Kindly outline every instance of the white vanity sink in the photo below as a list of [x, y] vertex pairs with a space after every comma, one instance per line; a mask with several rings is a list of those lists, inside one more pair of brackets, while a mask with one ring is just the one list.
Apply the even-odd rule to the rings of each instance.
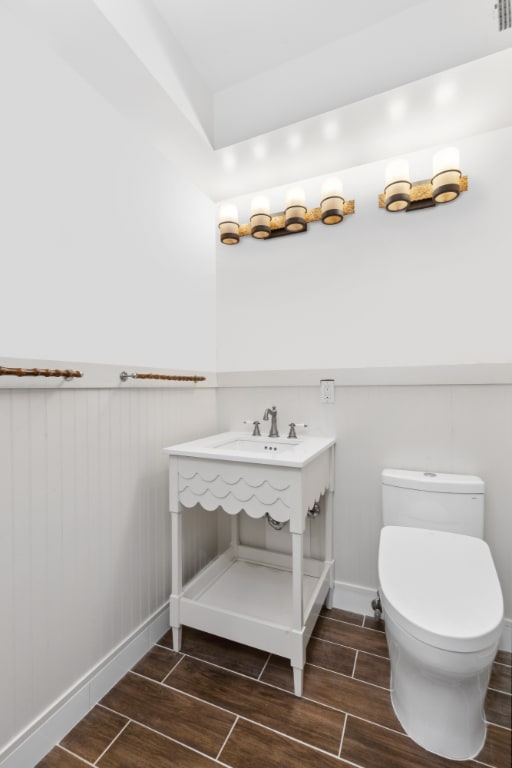
[[[301, 696], [306, 646], [323, 603], [330, 605], [334, 578], [332, 536], [333, 517], [334, 437], [271, 438], [238, 432], [227, 432], [164, 448], [169, 457], [170, 508], [172, 524], [172, 592], [170, 598], [170, 622], [173, 632], [174, 650], [180, 651], [182, 624], [290, 658], [293, 669], [295, 694]], [[213, 514], [220, 508], [232, 517], [232, 533], [230, 546], [186, 584], [182, 583], [182, 513], [198, 504]], [[292, 554], [243, 545], [240, 540], [239, 525], [240, 511], [252, 518], [269, 517], [286, 527], [282, 535], [291, 535]], [[322, 558], [304, 557], [303, 540], [309, 510], [322, 496], [325, 519], [324, 554]]]
[[291, 439], [285, 437], [271, 438], [264, 436], [253, 436], [247, 433], [239, 432], [225, 432], [167, 448], [163, 450], [170, 455], [212, 459], [227, 461], [235, 461], [301, 468], [305, 466], [335, 443], [334, 438], [317, 437], [307, 436]]

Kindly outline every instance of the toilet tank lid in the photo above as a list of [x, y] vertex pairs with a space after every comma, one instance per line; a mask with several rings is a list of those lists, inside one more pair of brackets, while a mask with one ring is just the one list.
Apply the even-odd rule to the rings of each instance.
[[394, 469], [383, 469], [382, 474], [382, 484], [409, 489], [430, 491], [435, 492], [481, 494], [485, 493], [485, 483], [481, 478], [472, 475], [440, 473], [429, 471], [417, 471]]

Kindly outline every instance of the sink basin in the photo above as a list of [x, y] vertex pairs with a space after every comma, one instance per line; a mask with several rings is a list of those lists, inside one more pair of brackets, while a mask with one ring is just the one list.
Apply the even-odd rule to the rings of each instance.
[[222, 453], [231, 452], [254, 452], [266, 454], [271, 457], [276, 453], [282, 453], [296, 450], [301, 443], [300, 439], [285, 439], [257, 437], [248, 437], [221, 443], [214, 448]]
[[266, 436], [254, 437], [248, 433], [236, 432], [227, 432], [164, 448], [164, 452], [170, 455], [226, 461], [284, 466], [302, 468], [321, 453], [335, 443], [335, 437], [325, 437], [303, 436], [297, 439], [279, 438], [270, 438]]

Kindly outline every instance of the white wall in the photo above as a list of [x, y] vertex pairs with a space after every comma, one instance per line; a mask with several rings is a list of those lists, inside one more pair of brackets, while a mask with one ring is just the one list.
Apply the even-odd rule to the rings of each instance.
[[[510, 337], [512, 310], [508, 289], [512, 281], [512, 263], [509, 252], [509, 201], [507, 179], [512, 171], [512, 127], [459, 142], [462, 170], [469, 178], [469, 190], [453, 203], [412, 213], [391, 214], [378, 208], [377, 197], [383, 191], [385, 162], [342, 171], [346, 199], [355, 199], [356, 212], [334, 228], [313, 222], [306, 233], [263, 242], [245, 236], [237, 246], [217, 245], [217, 365], [219, 371], [367, 367], [512, 362]], [[423, 179], [431, 175], [432, 149], [410, 155], [412, 180]], [[320, 179], [305, 180], [309, 208], [320, 204]], [[270, 190], [271, 210], [282, 210], [283, 190]], [[240, 221], [249, 221], [248, 197], [239, 199]]]
[[[215, 389], [121, 388], [117, 374], [114, 383], [101, 384], [101, 364], [89, 372], [87, 362], [211, 371], [215, 363], [215, 267], [212, 231], [215, 225], [212, 204], [71, 68], [0, 5], [0, 90], [3, 96], [0, 141], [0, 284], [0, 363], [10, 365], [6, 358], [23, 359], [23, 365], [45, 367], [46, 360], [86, 363], [82, 388], [47, 382], [44, 389], [26, 388], [18, 380], [3, 377], [0, 392], [0, 760], [53, 707], [167, 601], [170, 590], [170, 563], [167, 462], [160, 448], [216, 429]], [[217, 552], [217, 522], [197, 512], [187, 516], [188, 540], [199, 546], [184, 553], [188, 575]]]
[[0, 142], [0, 181], [2, 292], [0, 307], [0, 354], [15, 357], [128, 363], [173, 368], [215, 368], [215, 267], [212, 232], [215, 226], [212, 203], [140, 136], [135, 129], [39, 38], [31, 34], [5, 9], [0, 8], [0, 88], [2, 95], [2, 128]]

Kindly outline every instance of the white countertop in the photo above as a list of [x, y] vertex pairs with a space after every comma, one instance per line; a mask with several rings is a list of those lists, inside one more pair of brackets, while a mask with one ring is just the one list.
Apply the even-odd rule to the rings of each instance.
[[224, 432], [188, 442], [167, 447], [162, 450], [169, 455], [185, 457], [201, 458], [214, 460], [251, 463], [302, 468], [324, 451], [331, 447], [335, 442], [335, 437], [324, 437], [300, 436], [295, 439], [289, 439], [285, 437], [271, 438], [266, 436], [254, 437], [249, 433], [243, 432]]

